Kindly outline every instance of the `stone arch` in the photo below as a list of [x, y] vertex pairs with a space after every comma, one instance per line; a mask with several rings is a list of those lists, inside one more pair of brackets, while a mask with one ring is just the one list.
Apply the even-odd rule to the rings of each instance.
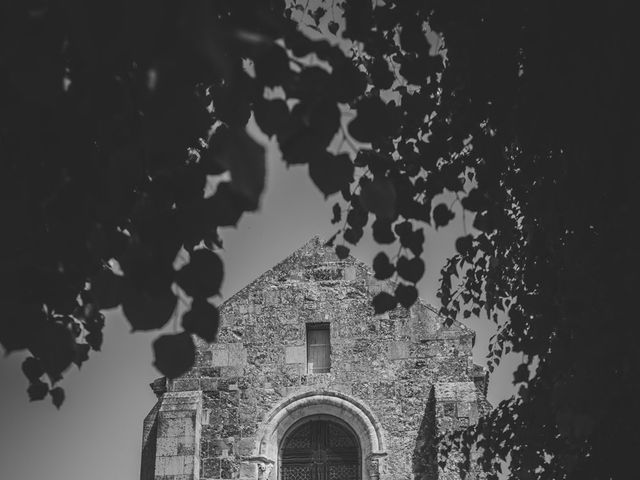
[[286, 398], [270, 411], [257, 431], [252, 460], [258, 464], [258, 479], [278, 480], [278, 461], [280, 442], [284, 436], [294, 424], [306, 417], [315, 416], [335, 417], [349, 426], [359, 440], [361, 451], [363, 479], [374, 480], [379, 479], [380, 463], [386, 455], [385, 441], [381, 425], [369, 408], [356, 398], [340, 392], [322, 390], [298, 393]]

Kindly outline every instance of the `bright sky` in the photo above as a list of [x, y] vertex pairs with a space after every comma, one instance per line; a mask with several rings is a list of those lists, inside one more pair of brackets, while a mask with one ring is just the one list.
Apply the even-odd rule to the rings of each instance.
[[[118, 309], [107, 313], [103, 351], [93, 354], [79, 372], [75, 366], [67, 373], [62, 385], [66, 389], [67, 399], [59, 411], [48, 401], [29, 403], [26, 392], [27, 382], [19, 368], [25, 355], [13, 354], [0, 360], [0, 479], [23, 480], [126, 480], [139, 478], [142, 421], [156, 401], [148, 383], [160, 376], [152, 366], [151, 342], [159, 333], [129, 333], [129, 327]], [[337, 197], [325, 202], [322, 195], [310, 181], [305, 167], [287, 168], [273, 152], [268, 156], [268, 182], [260, 213], [245, 216], [238, 227], [224, 232], [225, 249], [222, 253], [226, 269], [222, 295], [227, 298], [317, 234], [327, 239], [335, 231], [330, 223], [331, 208]], [[447, 256], [453, 253], [455, 238], [463, 232], [461, 216], [457, 216], [450, 226], [436, 233], [427, 226], [424, 257], [427, 267], [425, 277], [419, 285], [421, 298], [434, 305], [439, 305], [435, 296], [440, 270]], [[512, 393], [510, 369], [516, 365], [512, 357], [493, 374], [488, 399], [494, 404]], [[487, 319], [471, 319], [465, 323], [478, 332], [475, 351], [476, 363], [484, 364], [488, 340], [494, 330]], [[370, 264], [378, 248], [365, 234], [362, 245], [351, 251], [360, 259]]]

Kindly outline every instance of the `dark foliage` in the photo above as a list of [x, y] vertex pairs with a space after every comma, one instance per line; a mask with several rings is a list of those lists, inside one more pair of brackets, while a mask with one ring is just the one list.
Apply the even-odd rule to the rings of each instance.
[[[638, 422], [630, 406], [640, 388], [633, 303], [639, 268], [632, 193], [639, 180], [633, 144], [637, 127], [634, 18], [625, 2], [594, 3], [431, 0], [316, 2], [312, 7], [275, 0], [160, 2], [25, 2], [14, 0], [0, 6], [0, 189], [3, 226], [0, 341], [6, 351], [27, 349], [32, 355], [23, 367], [33, 401], [50, 395], [57, 406], [65, 396], [55, 384], [72, 362], [81, 365], [102, 344], [103, 309], [121, 306], [133, 329], [160, 329], [174, 313], [178, 296], [192, 296], [192, 310], [182, 319], [185, 332], [160, 338], [154, 345], [157, 367], [170, 378], [184, 372], [193, 362], [192, 332], [208, 340], [215, 338], [217, 311], [206, 299], [217, 293], [224, 270], [214, 250], [221, 247], [217, 228], [236, 224], [244, 212], [257, 209], [264, 184], [264, 151], [245, 130], [252, 113], [261, 131], [277, 140], [287, 164], [308, 164], [311, 179], [327, 197], [341, 192], [343, 199], [333, 211], [335, 223], [346, 221], [332, 241], [359, 242], [370, 219], [374, 240], [384, 244], [399, 241], [400, 251], [394, 260], [377, 256], [375, 271], [381, 279], [397, 274], [403, 281], [394, 292], [377, 295], [373, 307], [378, 313], [416, 301], [415, 284], [423, 275], [424, 228], [437, 228], [456, 220], [449, 197], [473, 219], [474, 231], [456, 241], [457, 254], [444, 267], [439, 295], [445, 320], [484, 313], [493, 320], [506, 317], [489, 349], [490, 369], [509, 351], [521, 353], [526, 364], [515, 372], [520, 395], [499, 405], [488, 417], [450, 442], [466, 453], [475, 442], [483, 466], [494, 475], [508, 455], [513, 478], [619, 478], [633, 467]], [[209, 177], [229, 173], [213, 195], [205, 194]], [[348, 54], [329, 42], [337, 35], [354, 46]], [[173, 264], [182, 251], [191, 259], [177, 271]], [[347, 125], [341, 114], [349, 109], [357, 114]], [[343, 259], [350, 249], [340, 244], [335, 251]]]

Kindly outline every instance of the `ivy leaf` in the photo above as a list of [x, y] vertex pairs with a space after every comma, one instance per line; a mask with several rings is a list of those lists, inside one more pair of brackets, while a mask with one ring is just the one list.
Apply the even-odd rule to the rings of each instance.
[[372, 96], [361, 99], [356, 103], [357, 115], [348, 125], [349, 134], [357, 141], [365, 143], [371, 143], [389, 136], [392, 132], [392, 119], [389, 110], [379, 97], [375, 96]]
[[273, 43], [269, 48], [261, 51], [254, 59], [254, 63], [256, 79], [264, 85], [272, 87], [280, 85], [286, 82], [288, 78], [292, 75], [289, 65], [290, 61], [287, 52], [277, 44]]
[[7, 352], [24, 349], [28, 347], [33, 333], [39, 330], [45, 322], [45, 316], [42, 310], [42, 305], [32, 304], [24, 304], [1, 301], [0, 306], [2, 313], [0, 317], [0, 342]]
[[394, 74], [390, 70], [387, 61], [382, 57], [376, 57], [373, 62], [370, 69], [372, 82], [378, 88], [382, 90], [390, 89], [395, 79]]
[[470, 235], [462, 236], [457, 238], [455, 244], [456, 249], [459, 254], [466, 257], [468, 255], [472, 252], [473, 245], [472, 244], [473, 240], [473, 236], [469, 234]]
[[75, 340], [71, 331], [63, 325], [57, 322], [55, 323], [47, 323], [39, 330], [33, 333], [34, 337], [29, 348], [34, 355], [40, 360], [40, 364], [52, 381], [56, 381], [62, 378], [62, 374], [72, 363], [75, 356]]
[[373, 15], [373, 9], [371, 0], [351, 0], [343, 3], [345, 15], [346, 26], [344, 34], [345, 38], [362, 41], [366, 39], [371, 33], [372, 29]]
[[218, 162], [230, 171], [231, 177], [230, 188], [245, 200], [245, 210], [256, 210], [258, 206], [260, 197], [264, 189], [266, 172], [264, 148], [248, 135], [244, 129], [235, 128], [229, 130], [227, 147], [219, 155]]
[[189, 263], [180, 270], [177, 275], [177, 284], [190, 296], [198, 298], [207, 298], [212, 296], [218, 294], [223, 278], [223, 264], [219, 256], [210, 250], [203, 248], [192, 252]]
[[195, 347], [191, 335], [185, 331], [178, 334], [168, 335], [163, 335], [153, 342], [153, 347], [155, 359], [154, 366], [165, 376], [171, 380], [185, 373], [194, 365], [195, 359]]
[[24, 374], [31, 383], [35, 382], [45, 373], [39, 360], [33, 357], [29, 357], [23, 361], [22, 366], [22, 370]]
[[356, 245], [362, 237], [365, 231], [360, 227], [348, 227], [342, 236], [345, 240], [353, 245]]
[[83, 363], [89, 359], [90, 344], [86, 343], [75, 343], [75, 355], [72, 363], [76, 364], [80, 368]]
[[233, 191], [229, 182], [221, 182], [218, 186], [214, 195], [206, 200], [204, 205], [205, 215], [217, 226], [235, 226], [244, 212], [244, 200]]
[[397, 305], [397, 301], [394, 296], [386, 292], [380, 292], [374, 297], [372, 302], [374, 309], [375, 314], [380, 314], [395, 309]]
[[422, 22], [418, 16], [410, 16], [407, 21], [403, 23], [402, 29], [399, 38], [402, 49], [408, 52], [413, 52], [423, 56], [427, 56], [430, 50], [430, 46], [425, 33], [422, 29]]
[[122, 303], [124, 292], [124, 277], [114, 274], [111, 269], [105, 268], [98, 273], [91, 281], [91, 290], [100, 309], [107, 309], [114, 308]]
[[347, 258], [350, 252], [349, 248], [343, 245], [339, 245], [335, 247], [336, 256], [337, 255], [339, 259], [343, 260]]
[[281, 99], [266, 100], [262, 98], [257, 101], [254, 105], [254, 114], [256, 122], [264, 134], [270, 137], [281, 132], [286, 125], [290, 117], [290, 113], [285, 101]]
[[309, 175], [314, 183], [326, 197], [334, 193], [338, 192], [343, 188], [351, 183], [353, 179], [354, 168], [348, 154], [344, 154], [334, 155], [324, 151], [323, 155], [312, 159], [309, 163]]
[[[91, 331], [86, 335], [85, 340], [92, 350], [96, 351], [100, 351], [103, 340], [103, 333], [100, 331]], [[129, 317], [126, 318], [129, 320]]]
[[[177, 301], [176, 297], [171, 290], [169, 286], [164, 289], [156, 291], [152, 293], [146, 292], [130, 292], [124, 300], [122, 305], [123, 311], [128, 321], [132, 327], [132, 331], [146, 330], [150, 330], [162, 328], [170, 319], [174, 311]], [[97, 350], [102, 342], [102, 332], [91, 332], [92, 337], [87, 336], [86, 340], [93, 348]]]
[[217, 336], [219, 325], [219, 310], [205, 299], [195, 298], [192, 303], [190, 310], [182, 317], [182, 325], [185, 331], [197, 335], [204, 340], [210, 343], [215, 341]]
[[394, 242], [396, 238], [391, 228], [391, 222], [387, 220], [381, 219], [377, 219], [373, 222], [372, 227], [374, 240], [378, 243], [383, 244], [389, 244]]
[[436, 227], [441, 227], [445, 226], [453, 219], [455, 215], [449, 208], [446, 204], [440, 203], [434, 208], [432, 216]]
[[422, 277], [425, 270], [425, 266], [423, 261], [420, 257], [415, 257], [410, 260], [406, 256], [402, 256], [398, 259], [397, 266], [398, 274], [404, 279], [412, 283], [417, 283]]
[[395, 267], [389, 260], [388, 256], [383, 252], [379, 252], [376, 256], [373, 261], [373, 267], [375, 274], [375, 278], [382, 280], [386, 279], [392, 276], [395, 271]]
[[364, 93], [368, 85], [367, 76], [355, 66], [352, 61], [343, 57], [337, 59], [334, 64], [331, 76], [331, 82], [329, 86], [331, 93], [337, 101], [344, 103], [349, 103]]
[[360, 182], [361, 184], [360, 200], [363, 207], [370, 212], [375, 214], [379, 218], [392, 220], [395, 215], [396, 193], [394, 185], [389, 179], [381, 177], [377, 177], [372, 180], [364, 179]]
[[407, 221], [395, 225], [395, 231], [400, 238], [400, 242], [402, 246], [411, 250], [414, 255], [419, 256], [423, 251], [424, 239], [425, 241], [424, 234], [422, 227], [414, 231], [411, 222]]
[[529, 370], [528, 365], [523, 363], [519, 365], [514, 373], [514, 378], [513, 383], [515, 384], [528, 381], [530, 373]]
[[326, 12], [326, 9], [322, 7], [317, 7], [314, 11], [310, 11], [309, 13], [312, 19], [313, 19], [316, 26], [319, 26], [320, 22], [320, 21]]
[[340, 203], [335, 203], [332, 209], [333, 216], [330, 223], [335, 224], [341, 221], [341, 208], [339, 204]]
[[418, 297], [418, 293], [416, 287], [412, 285], [407, 285], [400, 283], [396, 288], [395, 292], [395, 296], [400, 304], [404, 307], [408, 309], [414, 304]]
[[27, 391], [30, 401], [35, 401], [44, 399], [48, 392], [49, 388], [48, 384], [39, 380], [35, 380], [37, 381], [31, 383], [28, 388]]
[[65, 394], [64, 389], [58, 386], [50, 390], [49, 393], [50, 394], [52, 398], [52, 402], [57, 409], [59, 409], [62, 404], [63, 403], [65, 398]]
[[367, 212], [362, 208], [360, 202], [355, 202], [351, 204], [351, 208], [347, 215], [347, 222], [351, 227], [360, 229], [366, 226], [369, 217]]

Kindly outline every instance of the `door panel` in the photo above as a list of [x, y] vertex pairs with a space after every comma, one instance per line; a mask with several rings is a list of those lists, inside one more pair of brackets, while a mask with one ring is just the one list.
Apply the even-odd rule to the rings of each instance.
[[305, 422], [293, 431], [284, 442], [282, 452], [280, 474], [280, 480], [358, 480], [359, 476], [360, 457], [358, 443], [353, 434], [337, 423], [321, 420]]

